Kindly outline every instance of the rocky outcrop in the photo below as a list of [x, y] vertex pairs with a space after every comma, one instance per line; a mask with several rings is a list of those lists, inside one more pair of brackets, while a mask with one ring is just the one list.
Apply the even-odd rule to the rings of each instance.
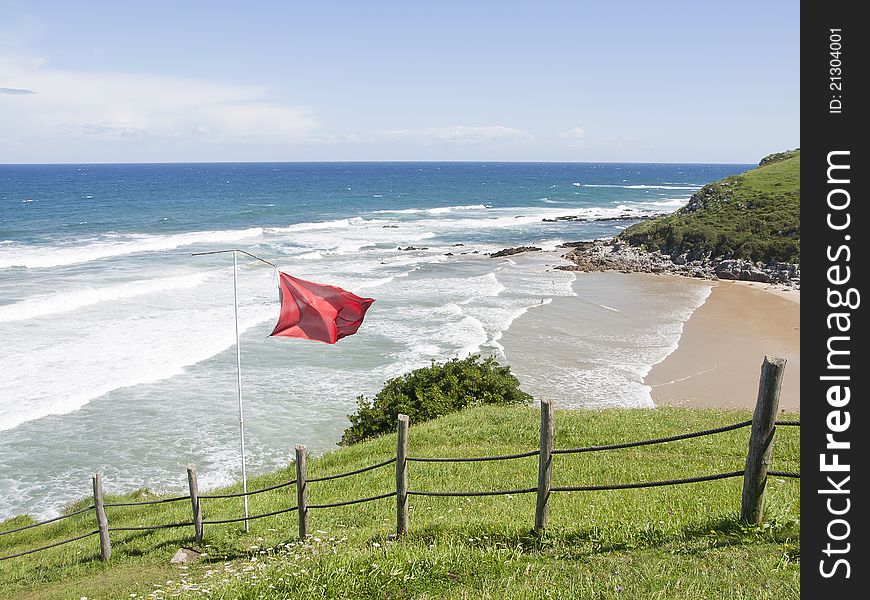
[[521, 246], [519, 247], [507, 248], [490, 254], [490, 258], [497, 258], [509, 256], [526, 252], [541, 251], [542, 249], [538, 247], [528, 246]]
[[669, 213], [633, 213], [628, 211], [616, 216], [600, 217], [585, 217], [574, 215], [569, 215], [552, 218], [543, 218], [541, 222], [560, 222], [564, 221], [575, 222], [593, 222], [616, 221], [638, 221], [656, 218]]
[[773, 263], [769, 265], [759, 266], [744, 260], [724, 260], [715, 264], [714, 273], [720, 279], [752, 281], [766, 283], [776, 283], [788, 285], [799, 285], [800, 277], [800, 270], [798, 265], [787, 263]]
[[690, 256], [689, 254], [669, 255], [658, 252], [649, 252], [615, 239], [567, 243], [560, 246], [573, 248], [563, 256], [574, 264], [555, 267], [561, 270], [584, 271], [605, 271], [667, 273], [706, 279], [725, 279], [775, 284], [800, 289], [800, 274], [799, 265], [788, 263], [757, 264], [742, 259], [714, 260], [707, 257]]

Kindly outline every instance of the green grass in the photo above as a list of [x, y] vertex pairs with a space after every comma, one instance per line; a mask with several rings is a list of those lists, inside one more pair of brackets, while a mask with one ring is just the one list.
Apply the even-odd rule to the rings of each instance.
[[631, 244], [673, 255], [687, 253], [695, 259], [710, 256], [715, 259], [739, 258], [766, 263], [772, 261], [800, 263], [800, 150], [768, 156], [761, 166], [744, 173], [709, 184], [696, 193], [687, 206], [667, 216], [637, 224], [625, 230], [619, 237]]
[[[769, 479], [764, 527], [745, 527], [738, 522], [742, 478], [726, 480], [646, 489], [554, 494], [550, 501], [550, 524], [544, 536], [532, 535], [535, 494], [466, 498], [411, 497], [410, 530], [399, 542], [391, 538], [395, 525], [395, 501], [391, 498], [360, 505], [310, 512], [312, 539], [296, 542], [296, 513], [254, 520], [247, 535], [238, 524], [205, 527], [205, 558], [185, 569], [167, 564], [178, 547], [192, 545], [192, 528], [112, 534], [113, 556], [109, 565], [100, 561], [97, 537], [0, 564], [0, 598], [127, 598], [131, 597], [290, 598], [769, 598], [778, 600], [799, 597], [799, 487], [796, 480]], [[743, 469], [748, 439], [748, 428], [706, 437], [632, 449], [554, 457], [553, 486], [614, 483], [682, 477]], [[475, 456], [514, 453], [537, 447], [539, 412], [531, 407], [477, 407], [410, 428], [410, 454], [420, 456]], [[648, 410], [556, 411], [556, 448], [621, 442], [689, 432], [748, 419], [748, 412], [665, 408]], [[488, 490], [534, 487], [537, 476], [536, 457], [508, 461], [452, 464], [410, 463], [410, 487], [417, 490]], [[357, 476], [310, 485], [310, 503], [324, 503], [393, 491], [395, 482], [393, 465]], [[345, 472], [394, 456], [394, 434], [332, 452], [309, 462], [310, 477]], [[92, 513], [0, 538], [0, 556], [94, 529]], [[190, 520], [188, 502], [138, 508], [108, 508], [110, 525], [138, 525]], [[779, 470], [799, 470], [799, 430], [780, 427], [775, 440], [773, 467]], [[252, 515], [296, 504], [294, 486], [251, 497]], [[241, 500], [203, 500], [206, 519], [240, 516]], [[290, 468], [248, 482], [250, 490], [294, 478]], [[26, 516], [0, 524], [2, 530], [26, 523]]]

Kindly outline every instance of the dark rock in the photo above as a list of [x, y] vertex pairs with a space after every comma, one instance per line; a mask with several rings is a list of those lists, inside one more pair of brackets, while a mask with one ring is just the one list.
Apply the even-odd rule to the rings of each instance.
[[403, 251], [427, 250], [428, 250], [428, 247], [415, 247], [410, 245], [404, 248], [400, 247], [396, 249]]
[[553, 218], [544, 218], [541, 222], [559, 222], [564, 221], [575, 222], [601, 222], [624, 221], [637, 221], [655, 218], [662, 216], [669, 213], [655, 213], [633, 214], [629, 214], [625, 212], [617, 216], [609, 217], [584, 217], [573, 215], [561, 216]]
[[659, 252], [648, 252], [615, 239], [586, 242], [570, 243], [570, 250], [562, 257], [574, 263], [569, 266], [559, 266], [558, 270], [589, 271], [606, 271], [664, 273], [715, 280], [740, 280], [771, 284], [775, 283], [799, 290], [800, 280], [799, 265], [787, 263], [756, 264], [742, 259], [712, 259], [709, 255], [677, 254], [671, 255]]
[[582, 248], [589, 247], [594, 243], [589, 241], [576, 241], [574, 242], [565, 242], [561, 244], [557, 245], [557, 248]]
[[522, 246], [518, 247], [508, 248], [495, 252], [490, 255], [491, 258], [497, 258], [502, 257], [509, 256], [521, 253], [535, 251], [541, 251], [542, 249], [538, 247], [528, 246]]

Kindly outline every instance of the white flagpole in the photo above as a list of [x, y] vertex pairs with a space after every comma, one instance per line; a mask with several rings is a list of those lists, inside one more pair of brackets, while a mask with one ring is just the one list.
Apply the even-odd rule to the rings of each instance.
[[240, 439], [244, 501], [245, 533], [249, 531], [248, 515], [249, 517], [248, 505], [245, 452], [244, 427], [244, 418], [242, 394], [241, 366], [240, 341], [238, 311], [237, 274], [237, 252], [233, 250], [233, 280], [234, 302], [235, 327], [236, 341], [237, 375]]
[[277, 265], [241, 249], [226, 249], [212, 251], [192, 253], [191, 256], [199, 256], [222, 253], [233, 252], [233, 284], [236, 345], [238, 399], [241, 457], [244, 500], [245, 533], [249, 531], [249, 524], [248, 520], [249, 514], [248, 506], [245, 449], [244, 432], [244, 417], [242, 395], [240, 342], [238, 311], [237, 270], [237, 253], [242, 253], [277, 269]]

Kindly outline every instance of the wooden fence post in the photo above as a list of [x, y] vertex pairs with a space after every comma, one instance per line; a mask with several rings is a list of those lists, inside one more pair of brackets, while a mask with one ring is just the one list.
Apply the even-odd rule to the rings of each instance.
[[187, 468], [187, 474], [193, 517], [193, 521], [195, 532], [195, 541], [200, 545], [203, 541], [203, 522], [201, 507], [198, 492], [197, 470], [195, 464], [189, 464]]
[[548, 502], [550, 494], [552, 469], [552, 452], [554, 448], [554, 414], [550, 400], [543, 399], [541, 405], [539, 471], [534, 531], [539, 533], [546, 527], [548, 518]]
[[408, 474], [407, 465], [409, 416], [402, 414], [398, 414], [397, 435], [396, 472], [397, 525], [397, 535], [401, 535], [407, 532], [409, 521], [408, 498]]
[[108, 524], [104, 506], [102, 480], [100, 472], [93, 475], [93, 481], [94, 503], [98, 527], [102, 561], [108, 561], [111, 556], [111, 548], [109, 534]]
[[308, 506], [307, 471], [307, 457], [305, 445], [295, 445], [296, 478], [298, 524], [299, 540], [305, 540], [309, 533]]
[[766, 355], [762, 365], [757, 400], [752, 422], [748, 454], [746, 460], [740, 519], [744, 522], [761, 525], [763, 517], [764, 494], [773, 446], [773, 439], [782, 381], [786, 359]]

